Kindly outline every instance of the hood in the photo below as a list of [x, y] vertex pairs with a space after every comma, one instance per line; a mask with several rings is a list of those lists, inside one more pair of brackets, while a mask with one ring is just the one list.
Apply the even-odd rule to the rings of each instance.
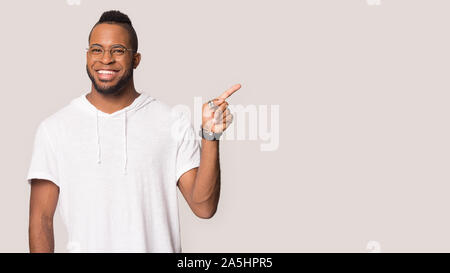
[[153, 98], [145, 93], [140, 93], [140, 95], [128, 106], [111, 114], [105, 113], [99, 110], [92, 104], [89, 101], [85, 96], [91, 92], [86, 92], [81, 96], [73, 102], [90, 113], [92, 117], [96, 122], [96, 128], [92, 128], [96, 131], [97, 149], [97, 164], [101, 164], [101, 145], [99, 135], [99, 117], [114, 118], [123, 118], [123, 136], [124, 140], [123, 155], [123, 171], [126, 176], [127, 172], [127, 163], [128, 159], [127, 148], [127, 119], [136, 112], [150, 103], [156, 99]]

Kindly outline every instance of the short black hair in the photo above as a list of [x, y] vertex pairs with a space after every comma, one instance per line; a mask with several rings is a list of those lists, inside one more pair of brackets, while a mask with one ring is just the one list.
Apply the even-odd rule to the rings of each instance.
[[129, 33], [130, 37], [130, 41], [132, 48], [136, 53], [138, 49], [138, 40], [136, 32], [133, 26], [132, 25], [131, 21], [127, 15], [117, 10], [111, 10], [109, 11], [105, 11], [101, 16], [99, 20], [92, 28], [89, 35], [88, 42], [90, 41], [91, 34], [93, 29], [99, 24], [105, 23], [112, 24], [118, 24], [124, 27]]

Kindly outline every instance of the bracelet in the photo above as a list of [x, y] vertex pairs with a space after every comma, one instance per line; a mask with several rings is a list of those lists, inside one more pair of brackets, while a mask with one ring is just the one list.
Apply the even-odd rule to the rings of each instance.
[[212, 141], [213, 140], [219, 140], [222, 133], [215, 133], [211, 131], [204, 129], [201, 125], [200, 128], [199, 134], [203, 139]]

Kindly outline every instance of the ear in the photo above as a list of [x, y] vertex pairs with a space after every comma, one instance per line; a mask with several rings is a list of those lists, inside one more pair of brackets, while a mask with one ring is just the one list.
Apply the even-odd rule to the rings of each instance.
[[141, 55], [140, 53], [136, 53], [135, 55], [134, 53], [133, 60], [133, 69], [136, 69], [137, 68], [139, 64], [141, 59]]

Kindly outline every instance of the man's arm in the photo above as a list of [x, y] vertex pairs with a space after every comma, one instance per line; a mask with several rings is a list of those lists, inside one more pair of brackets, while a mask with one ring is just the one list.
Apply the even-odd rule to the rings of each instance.
[[40, 252], [54, 252], [53, 216], [56, 209], [59, 193], [59, 187], [49, 180], [39, 179], [32, 179], [31, 186], [30, 203], [29, 226], [29, 247], [31, 253]]
[[178, 187], [189, 205], [194, 214], [201, 218], [207, 219], [212, 217], [216, 213], [220, 195], [220, 174], [219, 151], [219, 141], [217, 140], [211, 141], [202, 139], [202, 150], [201, 152], [200, 167], [192, 169], [182, 175], [179, 180]]
[[[182, 175], [179, 180], [179, 188], [194, 213], [201, 218], [211, 218], [216, 212], [220, 195], [220, 173], [219, 150], [219, 140], [206, 140], [202, 138], [202, 147], [200, 163], [199, 167], [190, 170]], [[213, 107], [208, 103], [203, 104], [202, 109], [202, 128], [215, 133], [221, 133], [226, 130], [232, 121], [233, 117], [228, 108], [228, 104], [225, 100], [240, 88], [241, 84], [237, 84], [227, 90], [221, 95], [210, 102], [214, 104]]]

